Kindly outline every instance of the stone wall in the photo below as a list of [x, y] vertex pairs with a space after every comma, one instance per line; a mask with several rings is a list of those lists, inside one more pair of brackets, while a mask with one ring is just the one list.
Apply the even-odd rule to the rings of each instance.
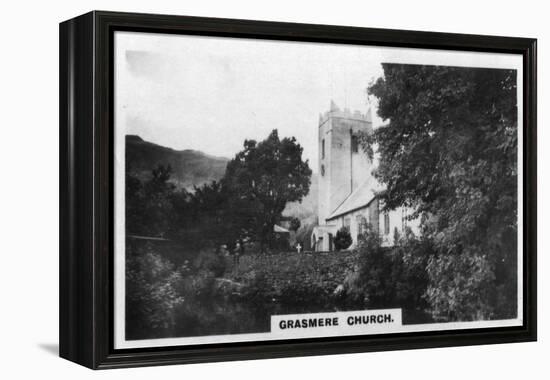
[[230, 257], [229, 267], [225, 276], [239, 282], [246, 283], [260, 274], [266, 279], [269, 285], [275, 289], [281, 288], [287, 283], [295, 281], [301, 281], [305, 283], [316, 284], [327, 292], [333, 292], [355, 268], [357, 256], [356, 252], [342, 251], [341, 252], [319, 253], [284, 253], [269, 255], [246, 255], [240, 258], [240, 263], [236, 267]]

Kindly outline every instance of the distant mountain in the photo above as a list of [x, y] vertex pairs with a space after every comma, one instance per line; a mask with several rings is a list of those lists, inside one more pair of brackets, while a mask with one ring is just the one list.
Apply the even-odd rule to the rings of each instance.
[[199, 151], [191, 150], [176, 150], [158, 145], [144, 140], [140, 137], [136, 135], [126, 135], [126, 159], [127, 167], [133, 173], [142, 179], [149, 178], [153, 169], [159, 165], [170, 165], [173, 170], [173, 181], [179, 186], [192, 190], [194, 186], [199, 186], [205, 183], [221, 179], [225, 173], [226, 167], [229, 160], [228, 158], [212, 156]]
[[[127, 168], [141, 179], [146, 179], [150, 178], [152, 170], [159, 165], [170, 165], [173, 170], [173, 182], [179, 186], [191, 190], [196, 186], [216, 180], [220, 180], [224, 175], [229, 158], [211, 156], [200, 151], [190, 150], [176, 150], [149, 142], [136, 135], [126, 135], [126, 156]], [[296, 217], [301, 220], [302, 224], [316, 224], [318, 196], [318, 179], [317, 174], [312, 174], [309, 194], [299, 202], [288, 203], [282, 215], [289, 217]]]

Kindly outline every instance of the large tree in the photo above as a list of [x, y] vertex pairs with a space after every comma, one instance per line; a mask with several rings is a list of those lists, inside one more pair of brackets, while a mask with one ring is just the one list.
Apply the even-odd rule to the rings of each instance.
[[427, 269], [430, 280], [426, 296], [431, 305], [434, 317], [446, 320], [460, 320], [514, 317], [516, 312], [517, 276], [517, 106], [516, 70], [392, 64], [383, 64], [384, 75], [367, 90], [379, 100], [378, 115], [388, 123], [364, 139], [364, 146], [368, 153], [376, 146], [380, 163], [374, 174], [387, 187], [382, 196], [386, 208], [391, 209], [402, 205], [414, 207], [418, 215], [428, 215], [424, 233], [434, 242], [437, 252], [429, 260]]
[[307, 161], [302, 160], [303, 149], [294, 137], [280, 139], [277, 130], [273, 130], [269, 136], [263, 141], [245, 140], [244, 149], [235, 156], [228, 164], [223, 182], [231, 194], [233, 204], [238, 204], [234, 211], [239, 211], [242, 216], [243, 226], [254, 238], [258, 239], [263, 249], [272, 239], [274, 225], [279, 222], [283, 211], [288, 202], [300, 201], [309, 192], [311, 172]]
[[238, 239], [242, 238], [246, 231], [245, 228], [249, 222], [242, 204], [239, 200], [234, 197], [225, 184], [225, 181], [214, 181], [194, 188], [194, 192], [191, 194], [189, 203], [186, 205], [190, 210], [190, 219], [187, 223], [183, 223], [186, 233], [196, 234], [195, 239], [200, 246], [212, 245], [218, 250], [223, 243], [231, 248]]

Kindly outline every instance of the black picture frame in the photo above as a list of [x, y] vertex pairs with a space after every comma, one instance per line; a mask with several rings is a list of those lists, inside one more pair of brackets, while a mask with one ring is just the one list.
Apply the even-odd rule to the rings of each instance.
[[[316, 355], [468, 345], [535, 341], [537, 336], [536, 241], [537, 188], [536, 167], [537, 39], [408, 31], [243, 20], [93, 11], [60, 24], [60, 313], [60, 356], [90, 368], [95, 369]], [[166, 347], [115, 350], [113, 344], [113, 73], [113, 35], [115, 31], [133, 31], [329, 43], [522, 54], [523, 58], [523, 133], [524, 212], [523, 238], [523, 310], [524, 322], [522, 326], [448, 331], [436, 331], [379, 335]]]

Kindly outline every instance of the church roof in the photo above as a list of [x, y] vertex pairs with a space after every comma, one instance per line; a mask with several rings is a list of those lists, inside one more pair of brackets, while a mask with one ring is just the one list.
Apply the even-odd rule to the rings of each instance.
[[288, 233], [291, 232], [287, 229], [283, 227], [278, 225], [274, 225], [273, 230], [276, 233]]
[[328, 221], [362, 208], [368, 205], [375, 197], [377, 192], [378, 192], [384, 189], [373, 176], [369, 174], [369, 177], [354, 191], [336, 208], [326, 220]]

